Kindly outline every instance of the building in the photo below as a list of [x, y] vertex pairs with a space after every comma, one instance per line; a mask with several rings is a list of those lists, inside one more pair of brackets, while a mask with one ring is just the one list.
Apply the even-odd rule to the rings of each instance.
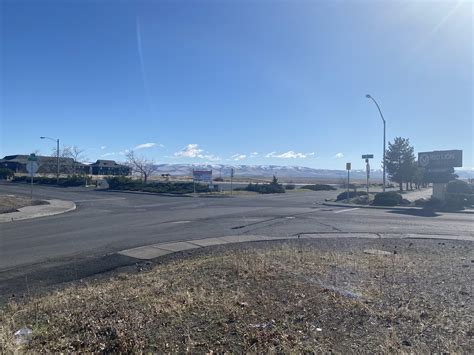
[[122, 175], [126, 176], [131, 174], [131, 170], [129, 166], [118, 164], [112, 160], [98, 160], [94, 163], [89, 165], [91, 169], [91, 175]]
[[[72, 158], [63, 158], [59, 157], [59, 166], [60, 174], [77, 174], [100, 175], [130, 175], [131, 172], [128, 166], [118, 164], [114, 161], [110, 160], [98, 160], [92, 164], [86, 164], [74, 161]], [[8, 168], [17, 174], [27, 174], [26, 166], [28, 162], [28, 155], [9, 155], [0, 160], [0, 167]], [[36, 156], [39, 168], [37, 174], [57, 174], [57, 158], [48, 156]]]

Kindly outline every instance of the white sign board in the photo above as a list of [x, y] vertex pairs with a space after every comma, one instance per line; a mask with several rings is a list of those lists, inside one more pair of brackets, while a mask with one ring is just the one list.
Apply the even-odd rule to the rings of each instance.
[[212, 184], [212, 170], [207, 171], [203, 170], [194, 170], [193, 173], [193, 181], [196, 182], [205, 182], [211, 184]]
[[28, 163], [26, 165], [26, 169], [30, 175], [33, 175], [38, 171], [39, 167], [38, 163], [35, 161], [28, 161]]

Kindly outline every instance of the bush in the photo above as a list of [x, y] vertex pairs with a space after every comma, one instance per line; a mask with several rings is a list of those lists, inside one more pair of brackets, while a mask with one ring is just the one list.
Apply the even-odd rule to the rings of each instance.
[[0, 180], [4, 180], [15, 177], [14, 176], [14, 172], [11, 169], [5, 168], [0, 168]]
[[296, 188], [297, 187], [293, 184], [287, 184], [285, 187], [286, 190], [295, 190]]
[[221, 177], [217, 177], [213, 179], [213, 181], [218, 182], [222, 182], [225, 180]]
[[396, 206], [401, 204], [403, 199], [401, 195], [395, 191], [392, 191], [388, 192], [376, 193], [373, 203], [373, 205], [380, 206]]
[[338, 189], [330, 185], [322, 184], [315, 184], [313, 185], [308, 185], [302, 186], [303, 189], [307, 189], [315, 191], [327, 191], [336, 190]]
[[157, 193], [163, 193], [182, 194], [193, 193], [195, 188], [198, 193], [208, 192], [212, 191], [206, 185], [198, 184], [194, 186], [194, 182], [179, 182], [175, 183], [167, 182], [153, 182], [145, 184], [140, 180], [133, 180], [129, 178], [121, 176], [119, 177], [112, 177], [107, 179], [110, 189], [118, 190], [139, 191]]
[[[85, 175], [73, 175], [65, 178], [60, 178], [58, 186], [67, 187], [79, 186], [83, 186], [87, 184], [92, 184], [92, 177]], [[36, 184], [57, 185], [57, 178], [45, 177], [41, 176], [33, 177], [33, 182]], [[15, 182], [29, 182], [31, 177], [27, 176], [15, 176], [12, 181]]]
[[250, 191], [255, 192], [262, 194], [279, 193], [285, 193], [286, 191], [284, 187], [280, 183], [279, 185], [278, 180], [274, 175], [272, 183], [266, 184], [255, 184], [249, 183], [249, 184], [245, 189], [246, 191]]
[[462, 180], [453, 180], [448, 183], [446, 187], [446, 193], [463, 194], [469, 194], [473, 193], [471, 188], [467, 182]]
[[[367, 195], [367, 192], [363, 191], [349, 191], [349, 199], [353, 198]], [[343, 192], [342, 192], [337, 196], [336, 200], [339, 201], [347, 199], [347, 191]]]

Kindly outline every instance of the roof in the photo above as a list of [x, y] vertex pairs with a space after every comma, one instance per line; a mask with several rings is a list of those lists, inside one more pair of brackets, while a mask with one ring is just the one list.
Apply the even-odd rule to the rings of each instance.
[[90, 164], [90, 166], [107, 167], [125, 167], [127, 166], [116, 163], [114, 160], [98, 160], [94, 163]]
[[[27, 164], [29, 155], [9, 155], [11, 156], [6, 156], [2, 159], [0, 159], [0, 162], [15, 162], [21, 164]], [[36, 156], [38, 164], [56, 164], [57, 162], [57, 157], [45, 156]], [[74, 159], [70, 158], [68, 158], [60, 157], [60, 164], [63, 165], [74, 165]], [[82, 165], [82, 163], [75, 163], [78, 164]]]
[[[71, 166], [75, 165], [76, 167], [79, 166], [104, 167], [127, 168], [127, 166], [116, 163], [114, 160], [98, 160], [94, 163], [90, 164], [86, 164], [78, 162], [74, 163], [74, 158], [68, 158], [60, 157], [60, 165], [64, 166], [67, 165]], [[21, 164], [27, 164], [29, 155], [10, 155], [0, 159], [0, 163], [14, 162]], [[57, 165], [57, 157], [51, 156], [38, 156], [37, 154], [36, 158], [39, 165]]]

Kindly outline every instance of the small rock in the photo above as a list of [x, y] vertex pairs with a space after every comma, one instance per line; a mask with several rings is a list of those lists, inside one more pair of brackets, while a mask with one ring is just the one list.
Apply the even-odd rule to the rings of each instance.
[[15, 343], [18, 345], [28, 344], [31, 341], [32, 337], [32, 331], [31, 329], [27, 327], [23, 327], [14, 333]]
[[402, 343], [402, 345], [410, 347], [412, 345], [410, 341], [408, 340], [403, 340]]
[[392, 255], [392, 253], [387, 251], [375, 249], [367, 249], [363, 251], [365, 254], [374, 255]]

